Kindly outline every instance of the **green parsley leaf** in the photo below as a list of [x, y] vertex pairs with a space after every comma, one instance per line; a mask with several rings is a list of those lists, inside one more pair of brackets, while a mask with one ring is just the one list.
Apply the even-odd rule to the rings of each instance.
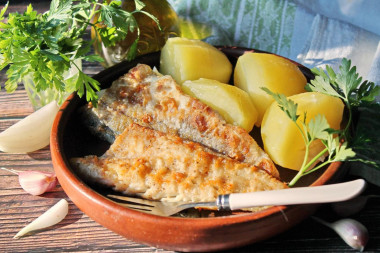
[[[35, 87], [31, 89], [43, 96], [47, 93], [51, 95], [50, 99], [61, 99], [65, 93], [76, 91], [79, 96], [84, 96], [95, 105], [98, 98], [95, 92], [99, 90], [99, 82], [84, 74], [76, 62], [81, 60], [90, 61], [104, 61], [100, 56], [90, 54], [92, 41], [83, 40], [87, 34], [89, 25], [97, 33], [106, 46], [113, 45], [118, 41], [124, 39], [127, 34], [137, 32], [136, 44], [140, 33], [134, 14], [142, 13], [151, 17], [158, 25], [158, 19], [143, 10], [145, 5], [140, 0], [135, 0], [136, 9], [131, 12], [124, 11], [121, 7], [121, 1], [99, 0], [52, 0], [48, 11], [44, 13], [37, 13], [30, 4], [24, 13], [9, 13], [7, 21], [3, 21], [8, 7], [8, 3], [0, 10], [0, 70], [9, 67], [6, 73], [8, 78], [6, 82], [5, 87], [8, 92], [13, 92], [21, 82], [25, 83], [29, 80], [33, 80]], [[128, 53], [128, 59], [132, 60], [136, 56], [137, 45], [133, 44]], [[63, 78], [70, 68], [76, 68], [79, 73], [67, 79]], [[94, 19], [96, 15], [100, 16], [98, 20]], [[46, 97], [45, 102], [51, 102]]]
[[297, 115], [297, 109], [298, 105], [296, 104], [291, 100], [287, 99], [287, 98], [285, 95], [277, 93], [272, 92], [272, 91], [265, 87], [260, 88], [263, 90], [273, 97], [278, 104], [281, 110], [283, 110], [292, 121], [296, 122], [299, 117], [299, 115]]
[[349, 112], [349, 116], [347, 125], [343, 133], [343, 137], [348, 140], [350, 140], [349, 128], [352, 122], [352, 107], [360, 106], [363, 103], [373, 103], [375, 99], [380, 93], [380, 87], [375, 85], [373, 82], [366, 81], [362, 81], [362, 79], [357, 72], [355, 66], [351, 66], [351, 60], [343, 58], [337, 74], [330, 66], [326, 66], [326, 72], [320, 68], [313, 68], [312, 71], [315, 75], [315, 79], [306, 85], [305, 89], [308, 91], [314, 91], [323, 93], [332, 96], [340, 98], [344, 101]]
[[329, 135], [329, 132], [327, 132], [327, 129], [331, 128], [330, 127], [325, 117], [319, 114], [316, 117], [311, 119], [308, 124], [308, 135], [310, 140], [318, 139], [323, 140], [327, 140]]
[[[335, 152], [335, 156], [332, 161], [344, 161], [349, 160], [347, 159], [353, 157], [357, 154], [350, 148], [348, 148], [348, 144], [349, 143], [345, 142], [340, 145], [336, 145]], [[336, 138], [335, 137], [336, 141], [340, 141], [338, 140], [340, 139]]]
[[138, 0], [134, 0], [136, 8], [136, 10], [141, 11], [145, 6], [145, 5], [142, 1]]
[[4, 6], [0, 12], [0, 21], [4, 20], [4, 15], [8, 7], [9, 3], [8, 1], [5, 6]]
[[131, 60], [135, 58], [137, 53], [137, 47], [139, 39], [136, 39], [132, 44], [129, 49], [126, 56], [126, 59], [130, 61]]

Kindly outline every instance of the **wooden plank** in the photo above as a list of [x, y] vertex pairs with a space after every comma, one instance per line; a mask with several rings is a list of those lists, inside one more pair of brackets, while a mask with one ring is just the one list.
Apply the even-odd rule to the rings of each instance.
[[6, 119], [20, 119], [33, 112], [33, 109], [29, 101], [25, 90], [17, 90], [13, 93], [8, 93], [4, 90], [0, 90], [0, 116], [3, 122]]
[[[114, 233], [96, 223], [74, 205], [59, 185], [51, 193], [46, 193], [41, 196], [33, 196], [26, 193], [19, 185], [17, 175], [0, 170], [0, 252], [173, 252], [158, 249], [136, 243]], [[297, 226], [282, 234], [268, 240], [228, 252], [344, 252], [352, 252], [351, 248], [344, 243], [331, 229], [324, 227], [310, 219], [308, 219]], [[33, 111], [21, 84], [19, 89], [11, 95], [4, 91], [4, 82], [6, 81], [5, 70], [0, 72], [0, 84], [2, 88], [0, 92], [0, 131], [4, 130]], [[23, 227], [33, 220], [61, 199], [66, 199], [69, 203], [69, 214], [62, 222], [48, 229], [41, 231], [37, 234], [16, 240], [12, 237]], [[27, 154], [9, 154], [0, 152], [0, 167], [6, 167], [19, 170], [30, 170], [53, 171], [50, 154], [49, 147]], [[363, 211], [353, 217], [363, 223], [368, 229], [371, 237], [365, 252], [380, 252], [380, 199], [371, 199]], [[11, 0], [9, 11], [24, 11], [28, 3], [32, 3], [33, 7], [40, 12], [47, 11], [51, 0]], [[315, 214], [329, 221], [333, 221], [339, 218], [332, 211], [329, 205], [325, 205]], [[86, 74], [94, 75], [104, 68], [96, 63], [83, 63], [83, 69]], [[379, 187], [370, 185], [364, 194], [379, 194]], [[4, 7], [1, 1], [0, 8]]]

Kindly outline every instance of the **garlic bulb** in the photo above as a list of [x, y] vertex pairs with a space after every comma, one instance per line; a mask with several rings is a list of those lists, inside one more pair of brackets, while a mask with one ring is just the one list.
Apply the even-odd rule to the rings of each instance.
[[68, 213], [68, 203], [65, 199], [61, 199], [61, 200], [36, 219], [21, 230], [13, 237], [16, 239], [18, 239], [23, 236], [33, 231], [43, 229], [54, 225], [58, 223], [64, 219]]
[[26, 117], [10, 127], [4, 131], [0, 133], [0, 151], [12, 153], [25, 153], [35, 151], [44, 147], [48, 145], [50, 140], [50, 134], [52, 125], [59, 108], [56, 102], [52, 102]]

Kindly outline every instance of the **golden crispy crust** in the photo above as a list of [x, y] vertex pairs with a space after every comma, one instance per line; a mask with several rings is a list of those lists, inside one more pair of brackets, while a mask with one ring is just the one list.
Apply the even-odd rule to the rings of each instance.
[[93, 110], [103, 123], [113, 130], [116, 135], [121, 134], [126, 126], [134, 122], [139, 124], [162, 132], [175, 134], [182, 138], [199, 143], [215, 151], [244, 163], [248, 163], [265, 170], [276, 178], [280, 176], [273, 163], [266, 153], [260, 148], [252, 137], [243, 128], [229, 124], [216, 112], [198, 100], [183, 93], [180, 88], [170, 76], [163, 76], [156, 73], [147, 65], [139, 64], [118, 80], [100, 97], [98, 107]]
[[278, 180], [259, 168], [221, 155], [212, 151], [200, 144], [185, 140], [173, 134], [167, 134], [134, 124], [130, 124], [116, 139], [109, 150], [101, 157], [92, 156], [72, 159], [72, 163], [79, 171], [83, 178], [112, 187], [116, 190], [129, 195], [136, 195], [149, 199], [185, 201], [214, 201], [218, 195], [236, 192], [251, 192], [287, 188], [286, 184]]

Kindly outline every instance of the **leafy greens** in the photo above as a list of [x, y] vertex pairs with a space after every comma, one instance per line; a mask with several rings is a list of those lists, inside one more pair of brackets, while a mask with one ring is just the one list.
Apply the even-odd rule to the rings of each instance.
[[[24, 13], [9, 13], [6, 23], [5, 15], [9, 2], [3, 7], [0, 13], [0, 70], [9, 67], [6, 72], [8, 79], [5, 84], [5, 89], [9, 92], [15, 91], [19, 84], [29, 77], [33, 80], [36, 93], [51, 89], [59, 95], [53, 98], [62, 103], [65, 94], [76, 91], [80, 97], [86, 94], [86, 99], [96, 105], [98, 97], [96, 93], [99, 89], [99, 82], [83, 73], [77, 61], [99, 62], [103, 60], [100, 56], [90, 54], [92, 41], [83, 39], [88, 32], [87, 28], [91, 27], [98, 35], [106, 47], [114, 45], [118, 41], [124, 39], [128, 33], [137, 31], [137, 37], [130, 49], [127, 56], [127, 60], [131, 60], [135, 57], [140, 33], [134, 14], [142, 13], [148, 16], [158, 24], [158, 19], [143, 10], [145, 5], [139, 0], [134, 0], [136, 8], [133, 12], [124, 11], [121, 7], [121, 1], [91, 0], [82, 0], [73, 2], [72, 0], [52, 0], [49, 11], [43, 14], [37, 13], [30, 4]], [[63, 74], [73, 67], [78, 70], [78, 74], [65, 80]], [[93, 19], [97, 15], [98, 19]]]

